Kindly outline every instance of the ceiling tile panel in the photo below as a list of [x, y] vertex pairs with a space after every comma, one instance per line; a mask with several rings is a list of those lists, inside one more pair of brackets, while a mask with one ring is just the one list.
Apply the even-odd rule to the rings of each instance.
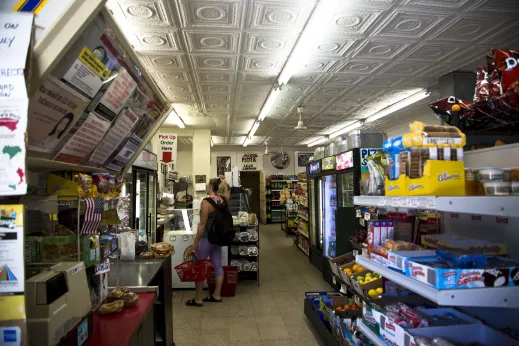
[[248, 28], [252, 30], [275, 30], [289, 32], [300, 32], [304, 27], [315, 5], [315, 1], [309, 1], [305, 0], [297, 1], [269, 1], [253, 0], [252, 5]]
[[440, 9], [444, 9], [453, 10], [458, 9], [462, 7], [466, 4], [470, 2], [474, 2], [474, 0], [404, 0], [404, 4], [408, 6], [420, 6], [433, 8]]
[[250, 72], [261, 72], [267, 75], [272, 76], [277, 76], [281, 70], [285, 63], [286, 59], [282, 57], [272, 56], [243, 56], [243, 71]]
[[178, 35], [176, 31], [169, 31], [167, 32], [154, 32], [134, 33], [128, 37], [132, 45], [136, 51], [147, 51], [170, 52], [180, 52]]
[[392, 42], [385, 40], [370, 40], [364, 40], [356, 49], [355, 53], [352, 54], [351, 57], [357, 59], [369, 58], [378, 59], [393, 59], [406, 48], [410, 45], [403, 42]]
[[240, 82], [245, 83], [269, 83], [274, 84], [278, 76], [274, 75], [267, 75], [259, 73], [255, 73], [253, 72], [251, 73], [244, 72], [240, 73]]
[[288, 56], [292, 50], [296, 41], [297, 37], [295, 36], [289, 36], [289, 37], [251, 33], [247, 35], [247, 40], [245, 44], [245, 54], [270, 54], [284, 56]]
[[242, 1], [238, 0], [175, 0], [178, 8], [181, 23], [183, 28], [195, 29], [230, 28], [239, 29], [241, 25]]
[[373, 23], [382, 15], [383, 11], [379, 10], [367, 9], [351, 7], [345, 5], [346, 8], [342, 11], [338, 11], [329, 24], [328, 31], [334, 33], [338, 33], [346, 35], [346, 37], [351, 37], [355, 38], [364, 36], [368, 31]]
[[185, 40], [188, 52], [201, 53], [228, 53], [239, 54], [239, 49], [240, 33], [213, 32], [209, 33], [185, 30], [184, 33]]
[[117, 1], [116, 5], [111, 7], [118, 22], [123, 28], [130, 28], [136, 26], [149, 29], [160, 29], [167, 28], [171, 29], [176, 27], [172, 20], [168, 15], [167, 5], [168, 1], [160, 0], [150, 1]]
[[363, 59], [359, 60], [348, 59], [348, 60], [343, 61], [341, 65], [337, 67], [336, 71], [341, 73], [364, 74], [372, 74], [376, 72], [384, 63], [380, 61], [371, 60], [371, 61]]
[[462, 44], [465, 44], [469, 42], [478, 42], [488, 35], [501, 29], [505, 25], [500, 17], [492, 17], [488, 15], [484, 16], [478, 15], [461, 15], [453, 18], [450, 22], [443, 26], [433, 38], [437, 40], [458, 42]]
[[147, 55], [141, 54], [140, 59], [143, 63], [146, 68], [158, 70], [174, 69], [183, 70], [188, 70], [184, 57], [181, 55], [166, 54], [156, 55]]
[[220, 56], [212, 55], [197, 55], [191, 54], [190, 58], [192, 65], [195, 70], [213, 70], [232, 71], [236, 71], [236, 65], [237, 59], [235, 56], [231, 56], [219, 55]]
[[327, 35], [315, 44], [310, 52], [310, 55], [326, 56], [335, 57], [349, 57], [350, 53], [350, 49], [354, 46], [357, 40], [339, 36], [335, 36], [335, 37]]
[[166, 84], [179, 83], [183, 83], [190, 82], [190, 78], [188, 73], [178, 70], [180, 71], [169, 71], [151, 72], [152, 77], [159, 83]]
[[200, 93], [230, 93], [231, 91], [231, 86], [228, 84], [214, 84], [198, 83], [198, 88]]
[[235, 77], [235, 73], [226, 72], [218, 71], [212, 71], [210, 72], [195, 72], [195, 76], [197, 81], [201, 83], [231, 83], [233, 82]]
[[373, 36], [384, 37], [418, 39], [423, 37], [430, 31], [434, 29], [444, 20], [447, 15], [442, 15], [431, 12], [427, 13], [421, 12], [410, 11], [398, 9], [393, 11], [386, 15], [384, 19], [373, 32]]

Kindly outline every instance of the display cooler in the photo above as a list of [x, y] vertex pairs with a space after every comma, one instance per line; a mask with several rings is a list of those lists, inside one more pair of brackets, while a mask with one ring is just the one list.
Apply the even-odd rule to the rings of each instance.
[[157, 231], [157, 201], [158, 181], [156, 159], [156, 155], [147, 151], [143, 151], [136, 160], [134, 164], [126, 175], [122, 195], [130, 198], [131, 217], [127, 226], [138, 231], [139, 239], [147, 242], [150, 249], [152, 244], [157, 242], [156, 229]]
[[317, 268], [323, 272], [323, 278], [332, 285], [332, 274], [328, 264], [328, 260], [353, 250], [347, 237], [355, 235], [359, 225], [357, 221], [353, 202], [354, 196], [366, 195], [369, 178], [369, 174], [366, 164], [366, 158], [378, 152], [380, 148], [357, 148], [352, 150], [309, 163], [307, 167], [309, 202], [310, 213], [309, 217], [310, 225], [309, 237], [310, 243], [310, 262]]

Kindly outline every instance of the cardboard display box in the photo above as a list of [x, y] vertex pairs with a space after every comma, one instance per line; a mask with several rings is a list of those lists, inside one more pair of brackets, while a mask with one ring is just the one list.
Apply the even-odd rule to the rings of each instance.
[[[62, 261], [78, 261], [77, 246], [77, 235], [71, 235], [69, 236], [47, 236], [41, 237], [29, 236], [25, 237], [25, 244], [27, 263], [54, 263]], [[98, 235], [93, 236], [80, 235], [80, 260], [84, 262], [85, 266], [89, 266], [100, 262], [101, 258], [100, 244]]]

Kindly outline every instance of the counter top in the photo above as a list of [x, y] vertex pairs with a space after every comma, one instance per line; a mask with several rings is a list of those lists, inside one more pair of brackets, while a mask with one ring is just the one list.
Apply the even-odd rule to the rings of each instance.
[[128, 308], [124, 308], [121, 312], [107, 315], [93, 314], [93, 332], [91, 338], [83, 345], [88, 346], [101, 346], [105, 345], [109, 346], [128, 345], [144, 319], [152, 310], [155, 301], [157, 297], [155, 292], [146, 292], [144, 293], [136, 293], [139, 297], [139, 301], [137, 306]]
[[153, 278], [161, 268], [166, 259], [143, 259], [137, 258], [132, 261], [127, 261], [119, 260], [118, 264], [116, 260], [111, 260], [111, 265], [110, 272], [108, 276], [108, 283], [109, 287], [124, 286], [149, 286], [149, 284]]

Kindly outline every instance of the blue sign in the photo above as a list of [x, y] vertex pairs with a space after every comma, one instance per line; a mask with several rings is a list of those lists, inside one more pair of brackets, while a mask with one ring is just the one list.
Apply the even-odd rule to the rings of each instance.
[[361, 166], [367, 166], [367, 158], [370, 156], [375, 154], [381, 150], [383, 149], [379, 148], [361, 148], [360, 150]]
[[321, 161], [315, 161], [317, 162], [310, 163], [308, 167], [308, 172], [309, 174], [313, 174], [320, 173], [321, 171]]

